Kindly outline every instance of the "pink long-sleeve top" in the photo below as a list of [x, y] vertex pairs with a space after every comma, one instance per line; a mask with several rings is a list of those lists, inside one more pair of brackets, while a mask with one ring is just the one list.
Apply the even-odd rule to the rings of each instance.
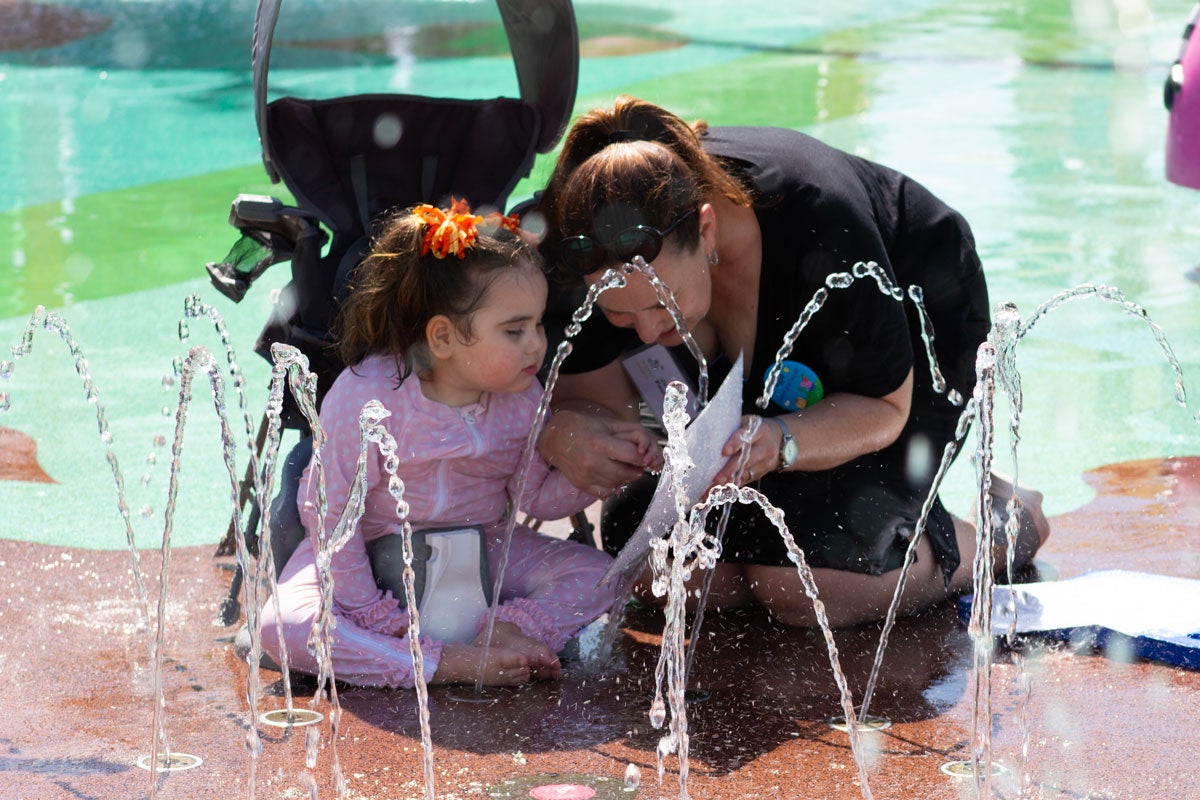
[[[359, 452], [359, 417], [363, 405], [376, 398], [391, 412], [382, 425], [397, 442], [398, 475], [403, 481], [410, 522], [414, 530], [460, 525], [496, 526], [504, 522], [509, 499], [516, 496], [521, 454], [535, 417], [543, 390], [536, 380], [522, 394], [484, 393], [477, 404], [453, 408], [426, 398], [413, 374], [396, 387], [396, 366], [391, 356], [372, 356], [340, 374], [325, 398], [319, 418], [328, 439], [322, 452], [327, 500], [325, 530], [331, 533], [349, 496]], [[335, 612], [357, 625], [390, 636], [407, 628], [408, 616], [391, 596], [377, 587], [364, 543], [392, 532], [398, 521], [395, 500], [388, 490], [384, 459], [376, 444], [368, 446], [366, 504], [357, 531], [332, 558]], [[558, 519], [587, 508], [595, 499], [572, 486], [559, 471], [553, 469], [534, 451], [519, 509], [541, 519]], [[318, 525], [316, 472], [311, 462], [300, 483], [299, 512], [315, 550]]]

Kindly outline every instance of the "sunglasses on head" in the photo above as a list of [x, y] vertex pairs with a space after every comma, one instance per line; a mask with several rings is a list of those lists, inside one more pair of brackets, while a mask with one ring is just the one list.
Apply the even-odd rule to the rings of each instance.
[[578, 275], [587, 275], [608, 264], [631, 262], [634, 257], [639, 255], [648, 263], [654, 261], [661, 251], [664, 240], [683, 222], [695, 212], [696, 208], [691, 208], [681, 214], [662, 231], [646, 225], [637, 225], [624, 229], [605, 242], [583, 234], [563, 239], [560, 250], [563, 266], [572, 273]]

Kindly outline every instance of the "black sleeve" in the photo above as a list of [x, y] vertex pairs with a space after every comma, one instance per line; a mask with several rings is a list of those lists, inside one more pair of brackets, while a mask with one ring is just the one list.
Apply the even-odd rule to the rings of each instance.
[[[860, 208], [863, 201], [841, 188], [828, 190], [812, 187], [758, 214], [763, 232], [763, 272], [754, 371], [761, 380], [788, 333], [809, 307], [810, 316], [788, 357], [815, 370], [826, 393], [845, 392], [878, 398], [900, 387], [914, 362], [904, 306], [876, 280], [868, 276], [854, 278], [845, 286], [828, 278], [839, 273], [855, 275], [855, 264], [874, 262], [884, 277], [884, 286], [892, 288], [895, 282], [883, 240], [869, 209]], [[825, 301], [813, 312], [822, 295]]]

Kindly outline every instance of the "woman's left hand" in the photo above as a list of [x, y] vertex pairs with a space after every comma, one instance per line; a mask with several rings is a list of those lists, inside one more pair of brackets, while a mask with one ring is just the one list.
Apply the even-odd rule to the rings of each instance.
[[[747, 415], [742, 417], [742, 426], [727, 440], [722, 449], [722, 454], [729, 459], [713, 479], [713, 486], [727, 483], [750, 484], [769, 472], [776, 470], [779, 465], [779, 452], [782, 435], [777, 425], [767, 424], [763, 418], [753, 415]], [[743, 471], [738, 481], [737, 469], [744, 441], [757, 419], [757, 429], [750, 440], [749, 450]]]

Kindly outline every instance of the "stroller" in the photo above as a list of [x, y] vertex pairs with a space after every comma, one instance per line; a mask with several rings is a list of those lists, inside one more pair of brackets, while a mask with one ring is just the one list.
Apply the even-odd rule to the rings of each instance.
[[[536, 154], [551, 152], [563, 133], [574, 105], [579, 63], [578, 32], [570, 0], [496, 0], [516, 69], [520, 97], [465, 100], [397, 94], [364, 94], [317, 100], [286, 96], [267, 102], [267, 79], [273, 36], [282, 0], [258, 0], [252, 48], [254, 107], [264, 166], [273, 184], [282, 181], [296, 200], [295, 207], [269, 196], [239, 195], [233, 202], [228, 222], [242, 235], [223, 261], [206, 265], [212, 284], [223, 294], [238, 303], [258, 277], [274, 264], [291, 261], [291, 279], [257, 341], [255, 351], [269, 361], [272, 343], [289, 343], [305, 355], [326, 389], [343, 368], [330, 347], [330, 328], [352, 272], [368, 248], [373, 222], [391, 209], [426, 201], [446, 205], [451, 197], [467, 199], [472, 208], [504, 209], [515, 184], [530, 173]], [[284, 461], [277, 522], [295, 525], [296, 482], [312, 451], [305, 418], [288, 395], [281, 424], [301, 431], [301, 441]], [[242, 483], [239, 515], [250, 503], [246, 540], [257, 557], [259, 504], [270, 499], [254, 497], [254, 475], [250, 467]], [[238, 618], [242, 574], [239, 566], [218, 619], [227, 626]], [[276, 530], [269, 533], [279, 569], [300, 540], [278, 542]], [[234, 550], [234, 528], [231, 524], [215, 555], [231, 555]], [[591, 537], [586, 517], [578, 516], [574, 535]], [[255, 446], [261, 453], [268, 428], [264, 415]]]

